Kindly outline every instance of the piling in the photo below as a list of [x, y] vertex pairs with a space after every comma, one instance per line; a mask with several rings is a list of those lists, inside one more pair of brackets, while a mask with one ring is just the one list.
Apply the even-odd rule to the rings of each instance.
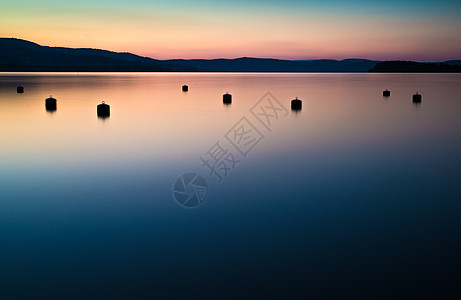
[[291, 109], [294, 111], [300, 111], [302, 108], [302, 101], [297, 97], [291, 101]]
[[413, 95], [412, 99], [413, 103], [421, 103], [422, 101], [422, 95], [418, 93], [417, 93]]
[[105, 118], [110, 116], [110, 106], [103, 101], [102, 102], [102, 103], [97, 106], [97, 113], [98, 117]]
[[223, 103], [226, 104], [231, 104], [232, 102], [232, 95], [228, 93], [227, 93], [223, 95]]
[[50, 97], [45, 100], [46, 111], [51, 112], [52, 112], [56, 111], [57, 107], [57, 100], [50, 95]]

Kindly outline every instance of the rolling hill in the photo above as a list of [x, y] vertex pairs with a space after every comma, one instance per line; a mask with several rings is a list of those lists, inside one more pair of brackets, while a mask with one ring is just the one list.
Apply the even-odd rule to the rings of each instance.
[[144, 71], [148, 72], [153, 71], [196, 71], [194, 68], [188, 67], [175, 66], [161, 61], [128, 53], [120, 53], [96, 49], [87, 49], [83, 48], [79, 49], [41, 46], [35, 43], [19, 39], [4, 38], [0, 38], [0, 71]]
[[68, 72], [186, 72], [344, 72], [460, 72], [461, 60], [454, 60], [441, 63], [422, 63], [398, 61], [394, 62], [369, 60], [365, 59], [354, 59], [334, 60], [330, 59], [310, 60], [284, 60], [278, 59], [245, 57], [233, 59], [181, 59], [159, 60], [128, 53], [121, 53], [98, 49], [80, 48], [70, 48], [42, 46], [29, 41], [12, 38], [0, 38], [0, 71], [9, 72], [15, 71], [20, 72], [34, 72], [38, 71], [49, 72], [55, 71]]

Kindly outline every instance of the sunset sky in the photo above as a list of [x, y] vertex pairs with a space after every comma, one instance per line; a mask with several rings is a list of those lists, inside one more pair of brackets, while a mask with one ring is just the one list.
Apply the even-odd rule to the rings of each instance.
[[459, 14], [461, 10], [461, 1], [395, 1], [355, 1], [319, 0], [312, 1], [286, 0], [245, 1], [241, 0], [225, 1], [199, 0], [194, 1], [118, 0], [72, 0], [0, 0], [0, 36], [20, 38], [49, 46], [96, 48], [127, 52], [160, 59], [177, 58], [232, 58], [245, 56], [290, 59], [343, 58], [394, 59], [404, 59], [422, 61], [440, 61], [452, 59], [461, 59], [461, 19]]

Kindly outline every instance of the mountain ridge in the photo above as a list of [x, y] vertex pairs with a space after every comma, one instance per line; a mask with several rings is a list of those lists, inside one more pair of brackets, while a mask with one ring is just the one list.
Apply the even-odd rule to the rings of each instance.
[[161, 71], [165, 72], [170, 71], [198, 71], [189, 67], [174, 66], [164, 62], [150, 58], [140, 56], [126, 52], [114, 52], [106, 50], [87, 48], [72, 48], [43, 46], [29, 41], [19, 39], [7, 38], [0, 38], [0, 71], [148, 71]]
[[438, 63], [425, 63], [409, 61], [385, 61], [376, 64], [374, 68], [370, 69], [370, 73], [461, 73], [461, 64], [458, 64], [458, 61], [450, 61]]
[[219, 58], [221, 59], [180, 59], [164, 60], [172, 64], [194, 67], [202, 71], [215, 72], [366, 72], [375, 66], [378, 61], [366, 60], [362, 60], [350, 61], [349, 59], [341, 60], [308, 60], [304, 61], [286, 60], [271, 58], [264, 58], [242, 57], [241, 58], [229, 59]]
[[[92, 72], [183, 72], [344, 72], [376, 72], [376, 67], [386, 63], [382, 61], [354, 58], [349, 58], [341, 60], [329, 59], [299, 60], [288, 60], [273, 58], [260, 58], [250, 57], [207, 59], [172, 59], [162, 60], [141, 56], [127, 52], [115, 52], [107, 50], [90, 48], [72, 48], [43, 46], [30, 41], [14, 38], [0, 38], [0, 71], [13, 72], [11, 71], [26, 72], [42, 71], [81, 72], [87, 71]], [[450, 60], [442, 63], [451, 66], [461, 65], [461, 60]]]

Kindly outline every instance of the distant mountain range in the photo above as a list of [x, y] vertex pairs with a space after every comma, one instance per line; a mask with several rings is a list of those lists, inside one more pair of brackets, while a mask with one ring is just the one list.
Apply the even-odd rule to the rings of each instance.
[[0, 38], [0, 71], [106, 71], [135, 71], [139, 72], [143, 71], [147, 72], [162, 71], [197, 71], [195, 68], [175, 66], [161, 61], [128, 53], [118, 53], [104, 50], [92, 49], [78, 49], [41, 46], [35, 43], [19, 39], [4, 38]]
[[[393, 68], [409, 67], [408, 63], [404, 65], [393, 64], [389, 65], [385, 62], [361, 59], [332, 60], [328, 59], [314, 60], [289, 60], [254, 58], [245, 57], [234, 59], [194, 59], [186, 60], [182, 59], [160, 60], [140, 56], [129, 53], [118, 53], [105, 50], [81, 48], [76, 49], [70, 48], [41, 46], [35, 43], [19, 39], [9, 38], [0, 38], [0, 71], [44, 71], [83, 72], [87, 71], [112, 72], [243, 72], [366, 72], [370, 71], [379, 72], [385, 72]], [[448, 66], [461, 66], [461, 60], [443, 62]], [[452, 67], [451, 71], [458, 69]], [[414, 68], [416, 73], [418, 68]]]
[[397, 73], [461, 73], [461, 60], [454, 60], [441, 63], [423, 63], [408, 61], [387, 61], [375, 64], [375, 67], [370, 70], [370, 72], [385, 73], [390, 73], [388, 72]]
[[202, 59], [182, 60], [184, 59], [166, 60], [166, 62], [177, 65], [193, 67], [201, 71], [216, 72], [366, 72], [375, 66], [378, 61], [359, 59], [332, 60], [328, 59], [298, 61], [300, 60], [284, 60], [276, 59], [254, 58], [244, 57], [235, 59], [214, 59], [208, 60]]

